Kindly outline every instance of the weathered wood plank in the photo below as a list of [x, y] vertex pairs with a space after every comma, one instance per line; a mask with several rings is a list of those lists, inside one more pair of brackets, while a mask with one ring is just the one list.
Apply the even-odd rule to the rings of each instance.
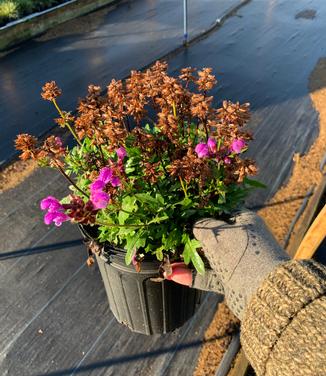
[[297, 250], [314, 217], [316, 214], [319, 205], [325, 192], [326, 188], [326, 176], [324, 176], [320, 184], [315, 190], [314, 194], [309, 200], [308, 204], [305, 210], [304, 216], [300, 225], [296, 232], [292, 234], [293, 239], [289, 246], [288, 252], [292, 258]]

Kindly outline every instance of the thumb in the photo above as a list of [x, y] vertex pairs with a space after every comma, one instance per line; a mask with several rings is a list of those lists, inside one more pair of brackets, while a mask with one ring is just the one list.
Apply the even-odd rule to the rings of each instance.
[[192, 273], [192, 271], [187, 267], [185, 263], [181, 262], [177, 262], [179, 263], [173, 263], [170, 265], [172, 270], [173, 271], [169, 274], [165, 272], [163, 274], [165, 279], [174, 281], [174, 282], [191, 287], [193, 278]]
[[173, 281], [180, 284], [195, 288], [199, 290], [210, 291], [221, 294], [224, 294], [224, 289], [222, 284], [217, 274], [214, 270], [210, 269], [206, 270], [204, 275], [196, 273], [195, 271], [192, 271], [182, 262], [170, 264], [172, 270], [171, 274], [164, 273], [165, 279]]

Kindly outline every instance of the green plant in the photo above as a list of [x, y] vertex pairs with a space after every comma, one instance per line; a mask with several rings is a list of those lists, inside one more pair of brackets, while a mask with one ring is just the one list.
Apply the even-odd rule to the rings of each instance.
[[70, 183], [72, 194], [60, 201], [50, 195], [41, 202], [41, 208], [47, 211], [44, 220], [46, 224], [54, 223], [59, 226], [65, 221], [98, 227], [98, 242], [107, 242], [126, 249], [126, 263], [140, 264], [146, 254], [154, 254], [159, 261], [165, 262], [182, 260], [187, 264], [192, 263], [199, 273], [204, 273], [204, 264], [199, 254], [200, 244], [192, 235], [192, 224], [202, 217], [215, 217], [231, 212], [241, 204], [251, 188], [263, 185], [247, 177], [257, 172], [253, 160], [241, 156], [247, 151], [252, 135], [243, 129], [249, 118], [249, 105], [224, 101], [221, 108], [213, 108], [213, 98], [207, 94], [217, 82], [208, 67], [196, 73], [192, 68], [184, 68], [178, 78], [168, 76], [166, 63], [157, 62], [154, 66], [144, 72], [133, 71], [125, 82], [112, 80], [105, 95], [101, 95], [101, 88], [91, 84], [88, 96], [79, 104], [77, 117], [61, 110], [56, 99], [61, 93], [55, 82], [47, 83], [43, 88], [42, 97], [54, 104], [61, 117], [55, 121], [62, 127], [67, 127], [78, 143], [70, 150], [63, 147], [62, 142], [58, 137], [51, 136], [40, 146], [35, 138], [29, 135], [19, 135], [16, 140], [16, 148], [22, 151], [21, 159], [34, 158], [42, 165], [58, 169]]
[[30, 14], [34, 11], [35, 7], [35, 2], [32, 0], [16, 0], [18, 11], [19, 9], [19, 14], [21, 18], [21, 16]]
[[15, 1], [8, 0], [4, 0], [0, 2], [0, 22], [3, 22], [11, 20], [18, 18], [18, 10]]
[[69, 1], [67, 0], [7, 0], [0, 0], [0, 26], [4, 25], [12, 20], [17, 19], [30, 14], [37, 12], [42, 11], [57, 5]]

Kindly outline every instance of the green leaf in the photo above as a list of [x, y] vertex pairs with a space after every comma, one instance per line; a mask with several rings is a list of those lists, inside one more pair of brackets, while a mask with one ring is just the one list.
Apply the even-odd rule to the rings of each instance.
[[69, 196], [67, 196], [63, 198], [60, 200], [61, 205], [62, 204], [69, 204], [71, 200], [71, 197]]
[[[125, 240], [126, 236], [129, 235], [134, 235], [135, 233], [135, 229], [132, 227], [120, 227], [119, 230], [119, 238], [120, 236], [121, 240]], [[112, 229], [111, 230], [112, 232]]]
[[193, 201], [189, 198], [187, 197], [182, 200], [175, 203], [174, 205], [180, 205], [185, 208], [188, 208], [193, 206]]
[[126, 246], [127, 252], [125, 257], [125, 261], [128, 266], [131, 263], [134, 253], [137, 248], [142, 248], [146, 246], [146, 242], [147, 238], [143, 236], [143, 232], [139, 231], [134, 235], [129, 235], [126, 237], [127, 241]]
[[205, 267], [202, 259], [196, 250], [193, 250], [192, 254], [191, 255], [191, 260], [195, 268], [199, 274], [205, 274]]
[[161, 194], [157, 193], [155, 197], [156, 201], [157, 201], [163, 206], [165, 203], [163, 196]]
[[204, 274], [205, 272], [205, 267], [203, 262], [196, 249], [201, 247], [201, 243], [195, 239], [190, 239], [189, 235], [187, 234], [183, 234], [182, 239], [182, 240], [185, 245], [183, 254], [185, 263], [187, 264], [191, 261], [199, 274]]
[[156, 256], [159, 261], [162, 261], [164, 256], [163, 253], [164, 248], [163, 246], [159, 248], [157, 248], [155, 254], [156, 252]]
[[126, 211], [131, 212], [136, 211], [137, 208], [136, 199], [134, 196], [127, 196], [123, 198], [122, 203], [122, 209]]
[[164, 215], [160, 217], [156, 217], [152, 219], [152, 220], [148, 222], [148, 224], [159, 223], [164, 221], [170, 218], [166, 215]]
[[159, 201], [151, 196], [150, 194], [146, 193], [139, 193], [135, 194], [135, 196], [141, 203], [145, 203], [152, 207], [152, 208], [156, 208], [161, 205], [160, 204]]
[[124, 225], [126, 220], [127, 218], [128, 220], [129, 214], [125, 212], [120, 210], [118, 216], [118, 220], [120, 225]]
[[181, 213], [181, 217], [184, 218], [188, 218], [197, 213], [199, 212], [195, 209], [188, 209], [186, 210]]
[[244, 183], [252, 186], [258, 188], [266, 188], [268, 187], [264, 184], [256, 180], [247, 178], [246, 176], [244, 179]]
[[163, 233], [162, 238], [162, 242], [165, 250], [172, 250], [176, 248], [181, 242], [181, 232], [179, 229], [175, 228], [173, 230], [168, 233], [167, 238], [165, 233]]
[[191, 256], [189, 250], [190, 249], [185, 247], [182, 255], [183, 255], [184, 260], [185, 264], [189, 265], [187, 264], [189, 264], [191, 260]]
[[133, 235], [128, 235], [126, 238], [127, 242], [126, 244], [126, 248], [127, 252], [125, 256], [125, 261], [128, 266], [131, 262], [135, 251], [135, 246], [141, 234], [139, 231], [137, 234]]

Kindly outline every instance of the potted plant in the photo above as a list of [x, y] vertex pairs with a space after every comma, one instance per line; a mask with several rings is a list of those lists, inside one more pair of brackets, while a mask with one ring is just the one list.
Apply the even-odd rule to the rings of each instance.
[[89, 246], [88, 265], [92, 265], [96, 256], [107, 292], [111, 309], [118, 320], [135, 331], [148, 334], [170, 332], [194, 314], [200, 292], [163, 279], [171, 272], [171, 264], [179, 266], [179, 273], [188, 265], [199, 273], [205, 273], [205, 265], [201, 255], [200, 244], [192, 235], [192, 224], [202, 217], [228, 215], [239, 206], [251, 188], [260, 184], [246, 176], [257, 173], [254, 161], [242, 157], [252, 137], [243, 127], [249, 119], [249, 105], [224, 101], [221, 108], [213, 108], [213, 98], [207, 94], [217, 82], [209, 67], [196, 72], [193, 68], [182, 69], [178, 77], [168, 76], [166, 63], [158, 62], [144, 72], [132, 71], [130, 77], [124, 81], [111, 80], [104, 95], [99, 86], [89, 85], [87, 97], [80, 101], [76, 115], [61, 110], [56, 100], [62, 92], [53, 81], [43, 87], [42, 97], [55, 105], [60, 116], [56, 121], [59, 126], [67, 128], [76, 140], [76, 146], [70, 149], [64, 146], [59, 137], [50, 136], [41, 145], [35, 137], [25, 134], [17, 135], [16, 148], [22, 152], [21, 159], [34, 158], [42, 165], [57, 169], [69, 181], [71, 194], [60, 200], [51, 196], [42, 200], [41, 209], [45, 211], [44, 223], [59, 226], [66, 221], [78, 224]]

